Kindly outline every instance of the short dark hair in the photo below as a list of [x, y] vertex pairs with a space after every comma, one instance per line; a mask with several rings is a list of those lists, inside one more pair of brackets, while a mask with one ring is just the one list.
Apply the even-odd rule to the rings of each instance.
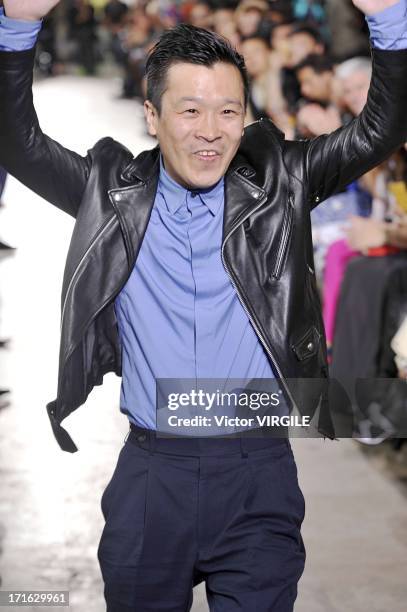
[[161, 99], [166, 87], [166, 80], [168, 71], [171, 66], [178, 63], [189, 63], [210, 67], [219, 62], [231, 64], [239, 70], [243, 82], [245, 107], [247, 105], [249, 90], [248, 76], [243, 56], [236, 51], [227, 39], [213, 32], [187, 24], [182, 23], [171, 29], [164, 32], [150, 52], [147, 60], [145, 72], [147, 80], [147, 99], [151, 101], [159, 114], [161, 110]]
[[259, 40], [263, 43], [264, 43], [267, 48], [270, 49], [271, 47], [270, 43], [269, 38], [259, 33], [255, 33], [244, 37], [242, 37], [241, 42], [242, 43], [253, 40]]
[[325, 72], [333, 72], [334, 65], [332, 61], [329, 56], [316, 54], [310, 54], [301, 62], [295, 67], [296, 72], [304, 68], [310, 68], [317, 74], [321, 74]]
[[288, 35], [289, 38], [298, 34], [305, 34], [309, 36], [314, 39], [317, 44], [320, 44], [326, 47], [326, 43], [322, 35], [318, 29], [312, 24], [307, 22], [297, 22], [292, 31]]

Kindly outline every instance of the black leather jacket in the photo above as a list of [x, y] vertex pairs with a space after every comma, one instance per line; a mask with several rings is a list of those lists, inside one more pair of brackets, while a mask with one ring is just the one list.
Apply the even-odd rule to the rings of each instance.
[[[325, 384], [328, 379], [325, 336], [314, 272], [310, 212], [313, 207], [383, 160], [407, 138], [407, 51], [373, 51], [373, 75], [367, 105], [359, 117], [345, 127], [309, 141], [288, 142], [270, 120], [259, 121], [246, 128], [240, 147], [225, 176], [225, 209], [221, 252], [223, 263], [260, 340], [279, 375], [287, 397], [302, 413], [312, 416], [319, 407], [318, 431], [333, 440], [335, 434], [330, 416]], [[121, 353], [113, 302], [131, 273], [146, 229], [154, 201], [159, 171], [159, 147], [134, 156], [124, 147], [110, 138], [103, 138], [83, 157], [61, 146], [41, 132], [32, 102], [32, 79], [33, 51], [0, 52], [0, 164], [27, 186], [47, 200], [76, 219], [65, 268], [62, 292], [61, 335], [57, 399], [48, 404], [47, 408], [55, 436], [63, 450], [74, 452], [78, 449], [60, 422], [83, 403], [94, 386], [102, 384], [104, 374], [111, 371], [121, 376]], [[298, 380], [310, 378], [317, 380], [309, 392]]]

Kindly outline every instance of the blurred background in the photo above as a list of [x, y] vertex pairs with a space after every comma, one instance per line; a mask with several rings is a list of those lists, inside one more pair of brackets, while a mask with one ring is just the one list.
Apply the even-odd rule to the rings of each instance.
[[[335, 411], [348, 412], [352, 424], [350, 434], [338, 440], [295, 439], [292, 443], [307, 507], [303, 530], [307, 554], [306, 570], [299, 584], [298, 612], [362, 612], [404, 611], [407, 598], [407, 443], [407, 152], [404, 146], [381, 165], [312, 211], [315, 280], [320, 294], [327, 339], [331, 376], [340, 381], [348, 397], [336, 393]], [[43, 130], [66, 146], [83, 154], [101, 137], [109, 135], [126, 145], [135, 154], [156, 144], [146, 133], [142, 105], [145, 91], [144, 70], [147, 54], [162, 31], [182, 21], [215, 31], [229, 39], [244, 56], [251, 79], [250, 100], [245, 124], [267, 116], [291, 139], [306, 139], [331, 132], [356, 118], [366, 102], [371, 73], [368, 30], [363, 15], [347, 0], [193, 0], [109, 1], [65, 0], [45, 19], [37, 47], [34, 90], [35, 104]], [[119, 378], [108, 375], [82, 408], [64, 422], [80, 450], [72, 456], [58, 449], [44, 407], [56, 394], [59, 332], [59, 304], [63, 267], [74, 221], [45, 202], [0, 170], [0, 589], [68, 589], [73, 611], [103, 612], [103, 589], [96, 554], [103, 523], [99, 499], [110, 477], [129, 426], [119, 411]], [[195, 588], [193, 612], [207, 612], [203, 584]], [[361, 381], [355, 392], [354, 379]]]

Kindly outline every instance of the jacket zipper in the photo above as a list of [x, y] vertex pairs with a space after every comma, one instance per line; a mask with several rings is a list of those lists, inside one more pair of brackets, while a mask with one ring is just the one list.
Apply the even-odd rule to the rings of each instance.
[[293, 214], [292, 195], [290, 192], [288, 200], [288, 203], [285, 208], [284, 215], [282, 233], [276, 257], [274, 269], [271, 275], [274, 279], [280, 279], [283, 264], [291, 232]]
[[[267, 342], [259, 329], [250, 312], [242, 296], [239, 291], [231, 273], [228, 268], [224, 256], [224, 247], [226, 242], [231, 235], [237, 228], [241, 224], [264, 203], [264, 199], [262, 199], [257, 206], [241, 219], [236, 225], [232, 227], [222, 244], [221, 251], [221, 259], [226, 272], [239, 298], [241, 303], [259, 338], [270, 359], [279, 375], [288, 396], [294, 407], [297, 407], [282, 375], [281, 370], [278, 365], [268, 346]], [[72, 276], [68, 286], [62, 310], [61, 321], [61, 329], [63, 323], [67, 301], [72, 286], [83, 263], [97, 242], [104, 234], [111, 225], [116, 220], [116, 215], [113, 215], [101, 229], [91, 242], [78, 264]], [[281, 244], [278, 252], [281, 252]]]
[[231, 229], [223, 241], [221, 249], [221, 259], [226, 272], [239, 298], [243, 308], [254, 328], [264, 348], [280, 377], [280, 379], [293, 406], [300, 412], [295, 402], [279, 367], [271, 351], [268, 346], [267, 342], [252, 316], [247, 306], [243, 297], [238, 290], [237, 285], [233, 277], [226, 264], [224, 256], [224, 247], [228, 239], [237, 228], [241, 224], [254, 212], [263, 204], [264, 200], [263, 198], [256, 207], [256, 208], [252, 210], [245, 216], [234, 226]]
[[115, 213], [101, 228], [92, 240], [79, 262], [72, 276], [68, 286], [62, 310], [61, 321], [61, 330], [62, 328], [66, 306], [69, 294], [74, 282], [83, 263], [94, 246], [116, 219]]

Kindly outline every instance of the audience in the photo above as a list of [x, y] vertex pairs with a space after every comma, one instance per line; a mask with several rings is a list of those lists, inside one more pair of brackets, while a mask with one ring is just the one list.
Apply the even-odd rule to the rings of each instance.
[[96, 29], [97, 25], [94, 8], [88, 0], [73, 0], [72, 4], [68, 11], [69, 35], [71, 39], [77, 43], [78, 61], [83, 67], [85, 74], [91, 75], [95, 74], [96, 69], [97, 57], [96, 51], [97, 35]]

